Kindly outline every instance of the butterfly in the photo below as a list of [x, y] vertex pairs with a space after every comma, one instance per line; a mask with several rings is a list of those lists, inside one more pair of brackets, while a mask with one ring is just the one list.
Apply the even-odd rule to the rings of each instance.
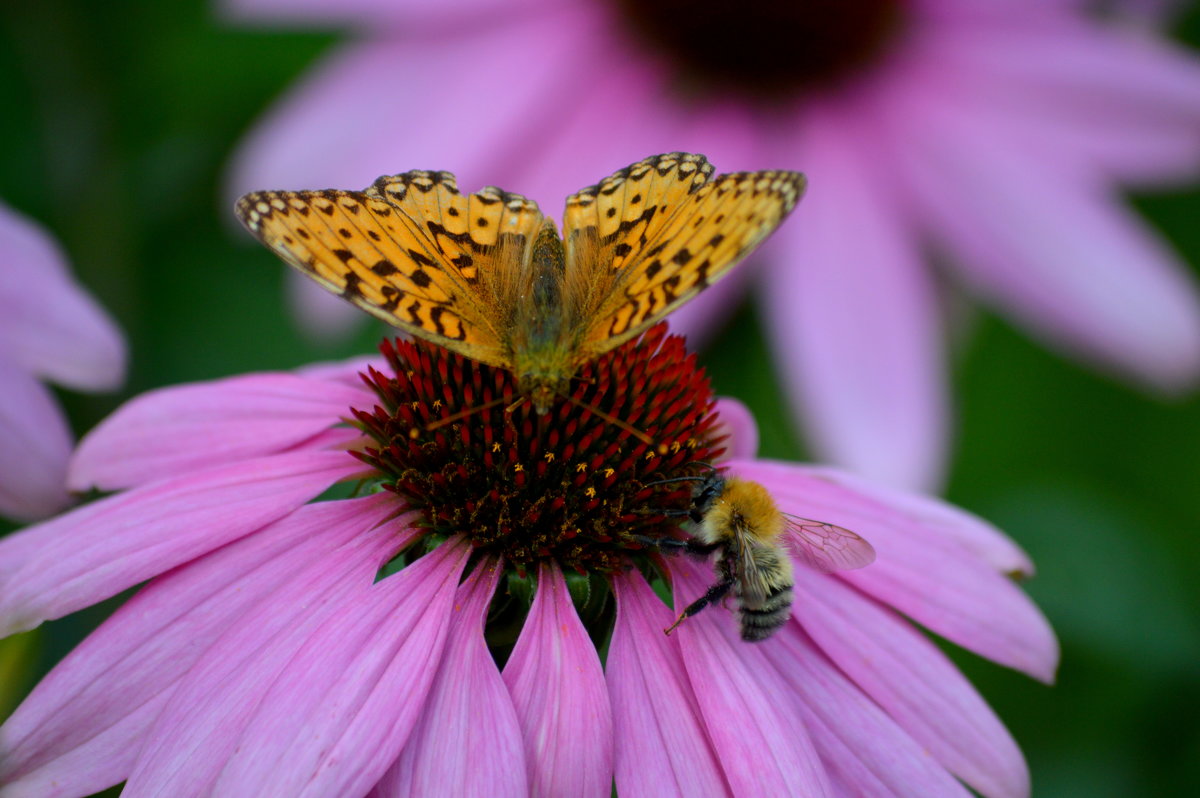
[[530, 399], [539, 414], [546, 414], [580, 367], [637, 335], [719, 279], [775, 230], [804, 194], [805, 176], [791, 171], [738, 172], [712, 177], [713, 168], [704, 156], [677, 152], [645, 158], [566, 198], [562, 237], [532, 200], [491, 186], [463, 196], [450, 172], [417, 170], [380, 178], [366, 190], [268, 191], [249, 193], [238, 200], [235, 212], [250, 232], [290, 264], [326, 288], [395, 327], [477, 361], [513, 371], [521, 395]]

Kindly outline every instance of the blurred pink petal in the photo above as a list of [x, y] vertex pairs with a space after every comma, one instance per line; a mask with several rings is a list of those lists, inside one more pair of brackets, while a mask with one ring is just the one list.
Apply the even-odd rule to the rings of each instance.
[[507, 688], [482, 636], [488, 609], [502, 570], [495, 562], [484, 562], [458, 587], [448, 640], [426, 706], [403, 751], [372, 793], [373, 798], [401, 798], [405, 796], [482, 795], [517, 798], [529, 795], [520, 725]]
[[708, 737], [677, 641], [661, 633], [673, 620], [672, 614], [639, 575], [632, 573], [614, 578], [614, 591], [619, 606], [606, 664], [607, 682], [612, 703], [616, 789], [619, 795], [688, 796], [718, 796], [731, 794]]
[[341, 383], [286, 374], [259, 374], [212, 382], [172, 387], [146, 393], [126, 404], [85, 436], [71, 462], [69, 483], [72, 490], [127, 488], [159, 479], [165, 474], [182, 475], [199, 470], [281, 452], [308, 440], [349, 415], [350, 406], [369, 407], [375, 400], [365, 386], [355, 388]]
[[325, 290], [307, 277], [294, 270], [288, 270], [285, 279], [285, 296], [297, 328], [307, 339], [319, 344], [347, 339], [369, 319], [360, 309]]
[[941, 482], [946, 443], [946, 410], [940, 353], [938, 315], [933, 286], [918, 260], [917, 246], [889, 195], [872, 186], [879, 179], [868, 171], [869, 151], [860, 151], [844, 134], [845, 128], [865, 123], [833, 111], [811, 118], [803, 144], [809, 165], [810, 190], [795, 218], [779, 231], [777, 245], [781, 262], [764, 294], [772, 336], [789, 344], [777, 350], [780, 371], [794, 399], [803, 410], [798, 419], [822, 458], [859, 471], [872, 479], [917, 489]]
[[783, 465], [769, 470], [753, 464], [733, 463], [732, 467], [742, 476], [761, 482], [772, 492], [783, 511], [802, 517], [837, 524], [858, 533], [873, 545], [878, 557], [870, 568], [840, 573], [838, 577], [910, 616], [928, 628], [974, 652], [1045, 681], [1052, 681], [1059, 657], [1058, 644], [1046, 620], [1024, 593], [982, 557], [904, 512], [899, 512], [845, 487], [823, 479], [806, 477], [801, 470]]
[[68, 459], [72, 445], [72, 435], [51, 392], [25, 370], [14, 365], [0, 355], [0, 384], [3, 388], [3, 399], [0, 403], [0, 515], [25, 520], [41, 519], [69, 504], [65, 480]]
[[0, 357], [6, 357], [31, 373], [69, 387], [86, 390], [108, 390], [117, 387], [123, 379], [125, 368], [125, 344], [113, 321], [72, 279], [60, 250], [45, 232], [4, 205], [0, 205], [0, 350]]
[[795, 619], [838, 668], [947, 769], [990, 798], [1018, 798], [1029, 795], [1029, 775], [1018, 748], [1000, 721], [956, 668], [928, 639], [895, 615], [833, 577], [797, 569], [797, 599], [793, 607]]
[[542, 566], [538, 572], [537, 591], [527, 619], [503, 673], [524, 735], [525, 756], [531, 795], [598, 796], [610, 796], [613, 773], [613, 737], [611, 711], [601, 665], [593, 645], [574, 608], [563, 575], [556, 566]]
[[759, 438], [757, 425], [750, 411], [741, 401], [728, 397], [723, 397], [718, 400], [716, 409], [721, 421], [721, 430], [716, 434], [729, 436], [727, 441], [723, 444], [726, 448], [725, 459], [751, 459], [757, 454]]
[[[1063, 345], [1137, 377], [1162, 390], [1180, 390], [1192, 382], [1200, 365], [1200, 306], [1195, 285], [1171, 253], [1138, 222], [1118, 210], [1104, 193], [1009, 147], [1003, 138], [969, 120], [930, 110], [925, 120], [940, 123], [940, 134], [928, 137], [923, 159], [906, 165], [911, 189], [945, 244], [959, 256], [954, 265], [982, 294], [1008, 306], [1026, 323]], [[986, 160], [971, 156], [982, 148], [990, 154]], [[929, 160], [942, 164], [937, 170], [928, 167]], [[962, 145], [970, 140], [970, 154]]]
[[[328, 557], [371, 531], [361, 519], [380, 513], [382, 495], [369, 498], [307, 506], [256, 533], [234, 542], [157, 579], [135, 595], [44, 678], [35, 690], [0, 728], [0, 782], [35, 794], [54, 787], [79, 794], [97, 792], [128, 777], [143, 737], [182, 676], [246, 613], [287, 584], [312, 589], [312, 578], [329, 573]], [[266, 635], [268, 627], [262, 624], [256, 631]]]
[[924, 798], [947, 796], [969, 798], [970, 793], [944, 769], [932, 755], [914, 740], [823, 655], [823, 651], [792, 623], [777, 634], [778, 642], [761, 647], [766, 658], [799, 699], [796, 703], [805, 726], [809, 729], [822, 761], [850, 794]]
[[167, 569], [201, 555], [264, 526], [321, 493], [329, 484], [362, 469], [346, 452], [298, 452], [260, 458], [176, 478], [169, 478], [99, 501], [0, 540], [0, 619], [0, 633], [5, 635], [29, 629], [113, 595]]
[[418, 0], [343, 0], [334, 4], [323, 0], [220, 0], [219, 4], [228, 18], [252, 23], [269, 22], [291, 25], [350, 25], [371, 33], [386, 25], [402, 31], [411, 26], [462, 27], [480, 23], [480, 19], [495, 23], [532, 10], [545, 11], [547, 6], [544, 0], [441, 0], [435, 4]]
[[[235, 160], [230, 180], [232, 194], [265, 189], [368, 186], [380, 175], [417, 168], [452, 169], [470, 191], [489, 183], [504, 185], [506, 163], [493, 158], [497, 149], [518, 155], [534, 146], [523, 130], [530, 117], [551, 98], [561, 96], [574, 69], [576, 49], [589, 40], [588, 24], [595, 16], [572, 7], [553, 13], [513, 19], [509, 24], [471, 34], [469, 56], [437, 40], [416, 36], [399, 49], [389, 41], [368, 41], [342, 48], [327, 64], [284, 99], [252, 133]], [[509, 64], [514, 52], [538, 51], [539, 59], [523, 64], [520, 78], [499, 91], [476, 70], [463, 68], [469, 62], [480, 66]], [[447, 127], [435, 121], [454, 118], [469, 106], [472, 118]], [[370, 120], [370, 124], [328, 124], [333, 120]], [[439, 76], [433, 81], [419, 76]]]
[[[680, 651], [713, 746], [734, 795], [787, 795], [826, 796], [834, 794], [808, 733], [800, 719], [794, 695], [765, 659], [760, 646], [748, 645], [737, 637], [736, 624], [725, 612], [703, 612], [683, 622], [673, 634], [678, 636]], [[713, 580], [711, 569], [691, 561], [673, 561], [671, 567], [675, 607], [683, 608], [704, 593]]]

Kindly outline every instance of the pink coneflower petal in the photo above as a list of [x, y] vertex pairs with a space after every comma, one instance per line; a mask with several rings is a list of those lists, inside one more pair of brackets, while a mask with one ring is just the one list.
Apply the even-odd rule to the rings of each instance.
[[618, 794], [638, 796], [729, 796], [730, 790], [710, 744], [677, 642], [661, 633], [673, 620], [672, 614], [640, 575], [631, 572], [614, 578], [614, 592], [619, 606], [606, 663], [606, 674], [613, 714], [615, 780]]
[[[883, 517], [900, 513], [908, 515], [912, 523], [921, 525], [946, 538], [955, 540], [991, 565], [996, 571], [1014, 576], [1031, 577], [1036, 571], [1029, 557], [1016, 543], [990, 524], [941, 500], [871, 482], [852, 473], [836, 469], [813, 466], [798, 466], [794, 464], [775, 464], [761, 460], [754, 468], [772, 470], [785, 480], [788, 473], [799, 473], [845, 486], [867, 501], [859, 505], [861, 512]], [[872, 513], [868, 503], [875, 503], [879, 513]]]
[[432, 26], [450, 29], [478, 24], [481, 19], [491, 22], [501, 22], [531, 9], [547, 11], [545, 0], [443, 0], [437, 3], [415, 2], [396, 2], [392, 0], [348, 0], [331, 4], [325, 0], [223, 0], [220, 4], [225, 14], [234, 20], [264, 21], [294, 25], [313, 25], [346, 24], [374, 32], [382, 26], [394, 28], [401, 32], [414, 27], [422, 29]]
[[1058, 166], [1023, 150], [994, 126], [930, 103], [911, 103], [892, 121], [906, 146], [897, 149], [897, 163], [931, 231], [955, 256], [954, 267], [983, 296], [1006, 307], [1027, 324], [1061, 344], [1128, 373], [1161, 390], [1180, 390], [1200, 374], [1200, 306], [1195, 285], [1172, 253], [1100, 187], [1080, 179], [1070, 166]]
[[321, 597], [319, 602], [299, 600], [289, 584], [221, 639], [187, 675], [150, 732], [125, 790], [131, 795], [324, 795], [365, 794], [395, 758], [421, 709], [445, 635], [447, 616], [465, 550], [450, 543], [381, 583], [371, 584], [375, 572], [385, 557], [414, 533], [408, 528], [389, 536], [381, 526], [368, 538], [329, 557], [324, 587], [308, 583], [306, 595]]
[[[936, 87], [936, 94], [955, 107], [1004, 128], [1008, 136], [1052, 163], [1077, 162], [1082, 176], [1097, 169], [1119, 180], [1153, 184], [1193, 176], [1200, 163], [1200, 138], [1195, 134], [1199, 109], [1196, 61], [1156, 43], [1095, 28], [1059, 25], [1044, 31], [979, 29], [927, 35], [914, 53], [919, 74], [914, 74], [912, 91], [925, 96]], [[1103, 63], [1122, 63], [1121, 76], [1115, 76]], [[1141, 72], [1136, 79], [1127, 80], [1133, 72]]]
[[557, 566], [545, 565], [539, 568], [537, 590], [529, 615], [503, 672], [523, 732], [525, 755], [531, 795], [610, 796], [613, 775], [613, 728], [608, 694], [596, 649], [581, 622], [571, 600], [564, 577]]
[[12, 634], [93, 604], [264, 526], [320, 494], [333, 483], [361, 470], [361, 465], [343, 451], [288, 453], [250, 460], [155, 483], [112, 496], [0, 540], [0, 619], [0, 634]]
[[123, 379], [125, 368], [125, 346], [123, 338], [108, 314], [73, 281], [59, 247], [41, 229], [0, 204], [0, 251], [4, 258], [0, 274], [0, 354], [32, 373], [68, 387], [92, 390], [114, 389]]
[[[687, 620], [673, 633], [678, 636], [681, 654], [712, 743], [734, 795], [780, 795], [827, 796], [835, 795], [810, 738], [801, 721], [792, 692], [766, 660], [759, 646], [749, 646], [738, 637], [736, 623], [727, 612], [703, 612]], [[670, 564], [676, 608], [683, 608], [705, 592], [714, 579], [710, 566], [677, 558]]]
[[127, 778], [142, 740], [179, 680], [226, 630], [286, 585], [321, 588], [311, 580], [326, 578], [326, 559], [348, 544], [360, 547], [373, 531], [364, 518], [385, 518], [392, 497], [377, 495], [365, 498], [307, 506], [269, 526], [152, 581], [127, 602], [52, 671], [0, 729], [0, 782], [33, 794], [42, 794], [53, 785], [66, 794], [90, 794]]
[[362, 374], [367, 372], [372, 367], [377, 370], [386, 369], [386, 362], [378, 355], [354, 357], [343, 361], [334, 361], [314, 363], [297, 369], [294, 373], [309, 378], [339, 382], [357, 389], [363, 385]]
[[795, 619], [844, 673], [916, 741], [926, 748], [942, 765], [989, 798], [1019, 798], [1029, 793], [1029, 775], [1020, 751], [1003, 725], [966, 679], [936, 646], [901, 618], [832, 577], [797, 568], [797, 598], [793, 608]]
[[65, 474], [72, 444], [72, 434], [51, 392], [27, 372], [0, 356], [0, 383], [3, 387], [3, 399], [0, 403], [0, 515], [25, 520], [44, 518], [67, 505], [69, 501], [65, 483]]
[[[414, 37], [401, 47], [388, 40], [350, 44], [320, 65], [319, 71], [301, 83], [258, 125], [240, 150], [232, 172], [232, 193], [269, 188], [360, 187], [370, 185], [380, 174], [419, 168], [454, 170], [468, 191], [491, 182], [504, 186], [508, 161], [497, 154], [535, 146], [527, 131], [542, 110], [551, 111], [548, 98], [560, 97], [580, 43], [588, 40], [588, 24], [595, 17], [588, 9], [564, 8], [553, 13], [533, 15], [493, 28], [477, 29], [469, 34], [469, 57], [434, 37]], [[521, 61], [521, 76], [498, 91], [494, 83], [482, 78], [490, 65], [511, 63], [515, 53], [535, 51], [539, 58]], [[458, 118], [462, 108], [469, 108], [473, 124], [438, 125], [430, 121]], [[404, 131], [401, 137], [388, 131]]]
[[366, 794], [395, 760], [419, 717], [440, 659], [459, 575], [467, 560], [470, 549], [454, 539], [397, 574], [363, 591], [310, 637], [261, 700], [236, 749], [213, 788], [217, 795], [263, 795], [269, 792], [300, 797], [357, 795]]
[[285, 277], [285, 296], [298, 330], [310, 340], [318, 344], [346, 339], [365, 323], [371, 323], [358, 308], [333, 296], [325, 289], [306, 276], [295, 270], [289, 270]]
[[749, 459], [754, 457], [758, 449], [759, 438], [757, 425], [749, 409], [740, 401], [727, 397], [721, 397], [717, 403], [716, 411], [720, 417], [721, 429], [715, 434], [730, 436], [722, 443], [726, 449], [724, 459]]
[[803, 143], [811, 185], [800, 213], [777, 233], [777, 264], [764, 299], [783, 377], [804, 412], [798, 419], [822, 457], [881, 481], [924, 490], [940, 482], [946, 442], [946, 411], [934, 290], [893, 199], [877, 187], [878, 175], [867, 174], [873, 153], [855, 151], [845, 135], [845, 128], [869, 122], [832, 112], [811, 118]]
[[147, 393], [127, 403], [88, 434], [81, 442], [70, 466], [70, 488], [116, 490], [159, 479], [167, 473], [176, 478], [198, 470], [281, 452], [309, 439], [348, 416], [350, 406], [373, 407], [376, 398], [364, 387], [355, 388], [328, 380], [312, 379], [290, 374], [262, 374], [163, 389]]
[[806, 478], [802, 469], [763, 469], [754, 464], [734, 463], [735, 472], [766, 485], [784, 511], [798, 516], [833, 523], [857, 532], [874, 546], [878, 556], [871, 568], [841, 573], [840, 577], [948, 639], [987, 658], [1025, 672], [1044, 681], [1052, 681], [1059, 656], [1058, 644], [1045, 618], [1023, 592], [971, 550], [943, 536], [907, 514], [893, 510], [843, 486], [820, 478]]
[[796, 704], [824, 763], [843, 794], [858, 796], [890, 796], [916, 798], [932, 798], [939, 796], [969, 798], [970, 793], [941, 766], [938, 761], [890, 718], [888, 714], [856, 687], [795, 624], [788, 624], [769, 644], [761, 646], [765, 657], [798, 698]]
[[447, 642], [426, 705], [399, 759], [387, 772], [371, 794], [371, 798], [393, 798], [453, 795], [521, 798], [530, 794], [527, 784], [521, 730], [509, 692], [482, 636], [487, 613], [501, 570], [495, 562], [483, 562], [458, 589]]

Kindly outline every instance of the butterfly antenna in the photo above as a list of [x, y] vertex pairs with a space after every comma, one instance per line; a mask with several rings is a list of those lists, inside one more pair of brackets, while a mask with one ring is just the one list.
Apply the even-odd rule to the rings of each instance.
[[646, 434], [627, 423], [587, 403], [567, 394], [561, 394], [564, 399], [598, 417], [604, 421], [626, 431], [640, 441], [655, 448], [660, 457], [668, 452], [668, 447], [662, 443], [657, 444]]
[[[430, 423], [421, 428], [417, 427], [410, 428], [409, 437], [414, 440], [418, 439], [422, 431], [430, 432], [465, 418], [475, 413], [487, 410], [506, 401], [506, 397], [502, 396], [485, 403], [467, 409]], [[514, 409], [523, 399], [514, 404]]]

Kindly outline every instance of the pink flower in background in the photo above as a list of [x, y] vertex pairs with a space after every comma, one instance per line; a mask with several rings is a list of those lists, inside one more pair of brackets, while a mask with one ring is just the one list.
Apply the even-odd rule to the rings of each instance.
[[[84, 439], [71, 464], [71, 486], [117, 493], [0, 541], [0, 635], [28, 629], [150, 581], [49, 674], [0, 729], [0, 791], [7, 795], [86, 795], [127, 779], [124, 795], [287, 795], [291, 796], [560, 795], [622, 796], [851, 795], [969, 796], [958, 779], [988, 797], [1028, 796], [1028, 774], [1021, 754], [1001, 723], [951, 662], [903, 616], [983, 656], [1046, 681], [1054, 678], [1058, 646], [1042, 615], [1006, 575], [1032, 572], [1027, 557], [993, 527], [935, 500], [877, 487], [835, 471], [753, 459], [754, 427], [745, 409], [726, 401], [713, 417], [706, 379], [675, 337], [663, 340], [661, 327], [588, 366], [576, 394], [664, 443], [665, 454], [564, 401], [547, 417], [497, 408], [433, 430], [435, 420], [513, 390], [512, 376], [421, 345], [384, 346], [386, 359], [160, 389], [127, 404]], [[874, 544], [878, 561], [864, 569], [826, 576], [797, 566], [794, 617], [767, 642], [743, 643], [730, 610], [717, 606], [689, 619], [669, 638], [662, 632], [674, 616], [645, 578], [660, 567], [674, 586], [678, 607], [712, 583], [712, 567], [683, 556], [656, 555], [635, 539], [677, 529], [653, 508], [691, 499], [676, 486], [648, 484], [716, 456], [724, 439], [731, 471], [766, 485], [786, 511], [851, 527]], [[385, 489], [357, 497], [312, 501], [338, 483], [364, 481]], [[538, 577], [531, 607], [522, 597], [523, 573]], [[639, 380], [638, 400], [616, 389]]]
[[63, 508], [69, 501], [66, 485], [66, 465], [73, 443], [73, 435], [52, 392], [42, 383], [42, 379], [71, 388], [90, 391], [111, 390], [119, 385], [125, 372], [125, 343], [113, 321], [73, 279], [61, 250], [41, 228], [0, 204], [0, 515], [23, 520], [41, 519]]
[[[820, 457], [897, 486], [930, 488], [943, 477], [948, 435], [941, 283], [958, 285], [1047, 343], [1161, 392], [1190, 388], [1200, 370], [1200, 314], [1194, 282], [1166, 245], [1122, 203], [1117, 187], [1153, 185], [1194, 174], [1200, 158], [1200, 64], [1165, 41], [1084, 15], [1080, 3], [868, 0], [803, 3], [560, 2], [479, 0], [433, 3], [359, 0], [329, 4], [298, 0], [225, 0], [229, 17], [261, 24], [340, 25], [362, 32], [315, 67], [250, 133], [234, 161], [231, 190], [367, 186], [378, 174], [417, 168], [451, 169], [468, 189], [492, 183], [533, 197], [552, 213], [565, 195], [645, 155], [682, 149], [704, 153], [722, 170], [781, 168], [807, 171], [812, 184], [803, 208], [764, 251], [760, 283], [764, 324], [806, 438]], [[710, 292], [682, 313], [684, 330], [700, 332], [727, 316], [744, 278]], [[313, 292], [302, 305], [305, 318], [317, 323], [338, 313], [332, 301]]]

